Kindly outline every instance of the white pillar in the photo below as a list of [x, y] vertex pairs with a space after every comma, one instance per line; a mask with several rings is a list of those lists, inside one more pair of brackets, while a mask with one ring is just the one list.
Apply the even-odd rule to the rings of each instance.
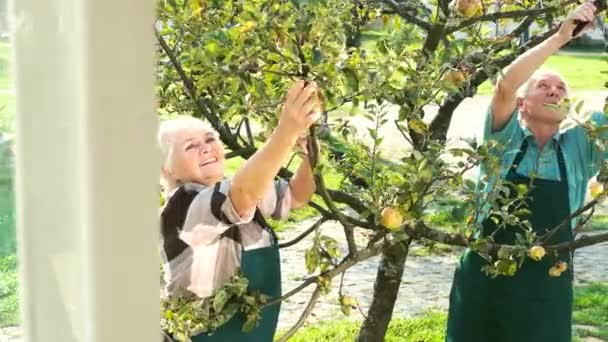
[[11, 9], [17, 115], [17, 154], [16, 167], [18, 252], [22, 321], [26, 342], [111, 341], [159, 341], [159, 262], [156, 248], [158, 235], [158, 178], [159, 162], [155, 148], [156, 116], [154, 109], [153, 36], [154, 0], [13, 0]]

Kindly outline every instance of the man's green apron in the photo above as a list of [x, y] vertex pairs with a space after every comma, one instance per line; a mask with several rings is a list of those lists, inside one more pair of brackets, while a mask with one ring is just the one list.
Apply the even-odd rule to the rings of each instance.
[[[475, 252], [466, 250], [456, 270], [450, 296], [450, 305], [446, 341], [453, 342], [532, 342], [571, 342], [572, 282], [572, 274], [570, 270], [562, 273], [560, 277], [549, 277], [548, 270], [558, 260], [562, 260], [571, 265], [570, 252], [561, 253], [558, 257], [547, 255], [541, 261], [527, 260], [514, 277], [500, 276], [493, 279], [483, 273], [480, 268], [488, 263]], [[505, 179], [515, 184], [527, 184], [530, 188], [528, 206], [531, 212], [529, 219], [535, 232], [540, 235], [557, 226], [570, 215], [567, 178], [563, 155], [559, 143], [556, 151], [560, 174], [560, 181], [533, 179], [517, 174], [516, 169], [527, 151], [527, 140], [522, 145]], [[523, 232], [520, 227], [508, 226], [495, 234], [496, 243], [513, 244], [515, 240], [515, 232]], [[572, 230], [568, 227], [563, 229], [551, 239], [550, 244], [573, 240]], [[496, 230], [497, 224], [487, 218], [483, 223], [483, 235], [487, 236]]]
[[[254, 221], [270, 232], [273, 241], [271, 246], [252, 250], [242, 250], [241, 257], [241, 271], [249, 282], [248, 290], [258, 291], [273, 298], [281, 296], [281, 274], [278, 241], [274, 232], [267, 224], [259, 211], [256, 211]], [[203, 334], [192, 337], [193, 342], [272, 342], [277, 325], [280, 303], [263, 309], [258, 326], [248, 333], [243, 332], [242, 328], [245, 322], [244, 314], [239, 313], [211, 335]], [[216, 189], [212, 203], [212, 210], [219, 219], [219, 208], [223, 201], [219, 201], [214, 197], [220, 194]]]

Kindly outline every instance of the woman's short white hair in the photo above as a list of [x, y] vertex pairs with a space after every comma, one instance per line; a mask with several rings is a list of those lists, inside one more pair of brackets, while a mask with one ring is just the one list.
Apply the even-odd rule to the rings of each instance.
[[175, 138], [179, 132], [189, 129], [202, 129], [208, 132], [211, 132], [217, 135], [217, 133], [210, 124], [200, 119], [185, 115], [163, 121], [160, 123], [157, 138], [158, 146], [161, 152], [162, 160], [162, 167], [170, 170], [173, 166], [173, 155], [175, 147]]
[[538, 70], [519, 88], [517, 93], [518, 97], [525, 97], [528, 93], [530, 89], [535, 83], [539, 77], [545, 75], [549, 74], [557, 76], [564, 82], [566, 89], [566, 94], [569, 95], [569, 87], [567, 82], [560, 73], [550, 69], [544, 68]]

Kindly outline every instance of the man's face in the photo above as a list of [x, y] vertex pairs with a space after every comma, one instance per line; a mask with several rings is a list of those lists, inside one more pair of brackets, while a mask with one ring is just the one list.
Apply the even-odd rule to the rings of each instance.
[[553, 105], [559, 105], [567, 95], [567, 87], [564, 81], [560, 75], [553, 73], [545, 73], [536, 76], [529, 81], [527, 92], [521, 100], [521, 112], [525, 114], [530, 118], [536, 121], [548, 123], [555, 123], [559, 124], [565, 117], [568, 112], [562, 109], [558, 109]]

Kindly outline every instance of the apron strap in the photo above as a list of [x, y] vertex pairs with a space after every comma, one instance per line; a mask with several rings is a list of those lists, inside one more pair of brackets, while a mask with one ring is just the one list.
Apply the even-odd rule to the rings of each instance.
[[524, 138], [524, 139], [517, 154], [514, 159], [513, 163], [511, 165], [509, 172], [511, 172], [516, 173], [517, 169], [523, 158], [524, 157], [528, 147], [528, 143], [527, 138]]
[[[231, 223], [222, 211], [221, 208], [227, 197], [227, 196], [219, 191], [221, 182], [215, 184], [211, 199], [211, 212], [219, 221], [232, 226], [222, 234], [222, 237], [227, 237], [241, 243], [241, 239], [240, 232], [237, 226]], [[258, 208], [257, 207], [252, 220], [269, 232], [272, 240], [272, 244], [278, 244], [278, 239], [274, 231], [266, 221]]]
[[[561, 136], [560, 139], [557, 143], [556, 153], [557, 153], [558, 166], [560, 171], [561, 182], [565, 182], [566, 186], [568, 180], [566, 170], [565, 161], [562, 150], [560, 142], [561, 142]], [[573, 283], [574, 279], [574, 270], [575, 250], [571, 248], [570, 253], [570, 279]], [[572, 240], [575, 240], [577, 234], [574, 230], [572, 233]]]
[[567, 176], [565, 163], [565, 159], [564, 159], [560, 141], [559, 141], [555, 144], [557, 145], [556, 150], [558, 165], [560, 174], [560, 178], [562, 182], [566, 182], [567, 184]]
[[215, 184], [213, 192], [211, 198], [211, 211], [215, 218], [221, 222], [229, 225], [233, 223], [230, 221], [222, 211], [221, 208], [226, 199], [226, 195], [220, 192], [219, 190], [221, 182]]
[[271, 241], [273, 245], [278, 244], [278, 238], [276, 234], [272, 228], [265, 219], [261, 213], [259, 209], [256, 209], [253, 220], [266, 230], [268, 231], [271, 237], [272, 241]]
[[[564, 158], [560, 142], [558, 141], [556, 144], [556, 155], [560, 174], [560, 178], [562, 182], [567, 182], [567, 176]], [[526, 153], [528, 146], [528, 142], [526, 137], [522, 143], [518, 152], [510, 168], [509, 172], [516, 172], [518, 167]]]

